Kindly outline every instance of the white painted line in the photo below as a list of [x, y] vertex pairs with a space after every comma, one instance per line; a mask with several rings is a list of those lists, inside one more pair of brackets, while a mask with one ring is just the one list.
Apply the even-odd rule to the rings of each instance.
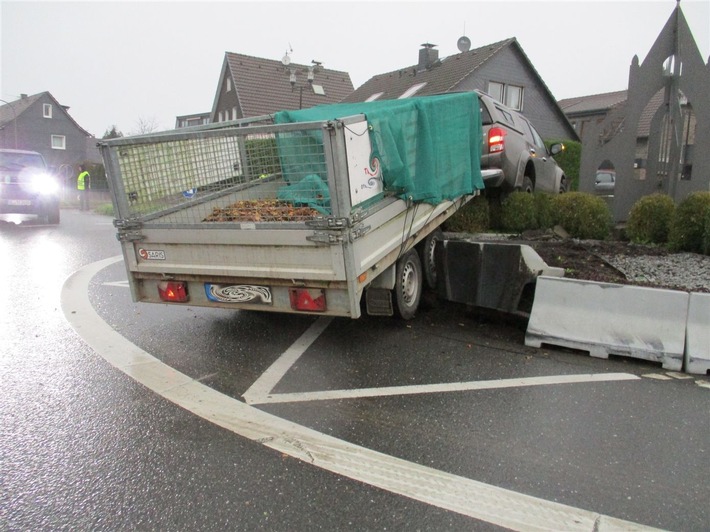
[[332, 321], [332, 317], [321, 317], [316, 321], [276, 360], [252, 385], [243, 395], [247, 403], [253, 403], [268, 395], [293, 365], [308, 348], [320, 335]]
[[103, 286], [109, 286], [125, 288], [129, 288], [129, 284], [128, 280], [124, 280], [126, 281], [106, 282], [102, 283]]
[[88, 265], [69, 277], [62, 288], [61, 303], [66, 319], [88, 344], [103, 358], [151, 390], [181, 407], [226, 429], [288, 455], [310, 463], [325, 470], [422, 502], [513, 530], [527, 531], [560, 530], [571, 531], [652, 530], [647, 527], [589, 511], [533, 497], [444, 472], [386, 455], [331, 437], [264, 412], [214, 390], [164, 364], [127, 340], [110, 327], [94, 310], [88, 298], [88, 288], [91, 278], [102, 269], [121, 260], [119, 256]]
[[674, 372], [668, 371], [670, 372], [666, 372], [666, 375], [675, 379], [681, 379], [679, 380], [688, 379], [692, 379], [695, 377], [694, 376], [682, 373]]
[[392, 396], [420, 394], [457, 392], [464, 391], [497, 389], [533, 386], [630, 380], [639, 380], [637, 376], [624, 373], [606, 373], [601, 374], [564, 375], [483, 381], [434, 384], [411, 386], [389, 387], [294, 393], [268, 394], [248, 403], [255, 404], [298, 402]]
[[672, 380], [672, 378], [667, 375], [663, 374], [645, 374], [641, 377], [658, 380]]

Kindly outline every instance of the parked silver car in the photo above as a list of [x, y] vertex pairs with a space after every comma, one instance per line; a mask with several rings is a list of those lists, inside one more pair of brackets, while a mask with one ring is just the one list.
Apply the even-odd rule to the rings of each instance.
[[605, 170], [601, 169], [596, 172], [594, 188], [596, 194], [601, 195], [613, 195], [615, 187], [615, 171], [611, 170]]
[[483, 127], [483, 137], [481, 169], [501, 168], [503, 175], [485, 181], [486, 189], [500, 189], [505, 192], [520, 190], [530, 192], [537, 191], [549, 193], [567, 192], [568, 181], [564, 173], [553, 157], [564, 150], [564, 145], [560, 143], [553, 144], [548, 151], [541, 137], [529, 120], [520, 113], [504, 105], [485, 93], [476, 90], [479, 97]]

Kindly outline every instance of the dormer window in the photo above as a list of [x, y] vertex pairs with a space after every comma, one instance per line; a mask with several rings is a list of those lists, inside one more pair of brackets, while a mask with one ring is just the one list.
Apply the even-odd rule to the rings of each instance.
[[52, 118], [52, 105], [50, 104], [45, 104], [47, 103], [43, 104], [43, 117], [46, 118]]

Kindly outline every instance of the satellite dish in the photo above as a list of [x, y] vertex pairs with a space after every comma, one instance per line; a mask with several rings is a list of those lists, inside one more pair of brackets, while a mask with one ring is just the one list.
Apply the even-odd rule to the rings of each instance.
[[457, 42], [457, 46], [460, 52], [466, 52], [470, 50], [471, 42], [469, 38], [465, 36], [463, 36], [459, 38]]
[[288, 66], [290, 64], [291, 60], [291, 59], [287, 52], [283, 57], [281, 61], [284, 66]]

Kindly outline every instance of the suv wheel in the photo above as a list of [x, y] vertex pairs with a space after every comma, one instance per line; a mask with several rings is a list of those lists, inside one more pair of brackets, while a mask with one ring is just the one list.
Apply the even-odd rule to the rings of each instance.
[[560, 194], [568, 192], [567, 191], [567, 183], [565, 178], [562, 178], [560, 182], [559, 192]]
[[534, 185], [530, 177], [526, 175], [523, 180], [522, 186], [517, 188], [516, 190], [519, 191], [527, 193], [533, 193], [534, 191]]

